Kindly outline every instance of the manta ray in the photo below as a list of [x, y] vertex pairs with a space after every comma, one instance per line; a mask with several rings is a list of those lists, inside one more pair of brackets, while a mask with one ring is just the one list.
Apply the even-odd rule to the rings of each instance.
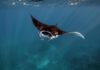
[[86, 39], [85, 38], [80, 32], [69, 32], [62, 30], [58, 27], [56, 26], [58, 25], [48, 25], [42, 22], [41, 22], [35, 18], [35, 17], [31, 15], [31, 17], [33, 24], [39, 31], [39, 36], [43, 41], [45, 38], [51, 40], [57, 38], [62, 35], [65, 34], [69, 34], [81, 37], [82, 39]]

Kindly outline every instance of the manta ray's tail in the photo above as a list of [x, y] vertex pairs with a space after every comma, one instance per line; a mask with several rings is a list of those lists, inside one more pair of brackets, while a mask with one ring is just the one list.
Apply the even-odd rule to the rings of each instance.
[[82, 39], [86, 39], [85, 38], [80, 32], [68, 32], [68, 34], [75, 35], [81, 37]]

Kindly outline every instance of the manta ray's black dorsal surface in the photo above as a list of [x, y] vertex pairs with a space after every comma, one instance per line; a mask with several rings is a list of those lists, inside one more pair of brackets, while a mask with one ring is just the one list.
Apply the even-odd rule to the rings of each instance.
[[51, 40], [52, 39], [56, 38], [61, 35], [64, 34], [69, 34], [78, 36], [84, 39], [86, 38], [79, 32], [67, 32], [62, 30], [55, 25], [48, 25], [44, 23], [43, 23], [38, 20], [33, 16], [31, 16], [32, 21], [34, 25], [39, 31], [39, 36], [42, 38], [47, 38]]
[[33, 24], [34, 24], [36, 28], [40, 31], [48, 31], [52, 33], [52, 35], [60, 35], [66, 33], [66, 32], [60, 29], [55, 25], [48, 25], [43, 23], [38, 20], [33, 16], [31, 16]]

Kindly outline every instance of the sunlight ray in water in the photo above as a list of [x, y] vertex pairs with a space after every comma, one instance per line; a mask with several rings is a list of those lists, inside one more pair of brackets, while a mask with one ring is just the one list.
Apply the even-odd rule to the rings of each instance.
[[64, 5], [75, 6], [79, 6], [83, 5], [81, 6], [85, 5], [83, 6], [88, 5], [100, 5], [100, 1], [98, 0], [58, 0], [60, 1], [56, 0], [5, 0], [1, 1], [2, 4], [9, 5], [15, 5], [16, 2], [16, 5], [26, 5], [24, 6], [30, 5], [34, 6], [35, 5], [44, 5], [42, 4], [53, 5], [53, 6], [56, 5], [54, 6], [58, 5], [56, 6], [60, 5]]

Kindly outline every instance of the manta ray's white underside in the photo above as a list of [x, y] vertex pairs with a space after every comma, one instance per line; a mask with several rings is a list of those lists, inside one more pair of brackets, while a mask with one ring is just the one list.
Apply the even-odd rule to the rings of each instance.
[[[39, 35], [42, 40], [47, 39], [51, 40], [59, 37], [59, 35], [53, 35], [51, 32], [47, 31], [41, 31], [40, 30]], [[69, 32], [66, 34], [69, 34], [81, 37], [82, 39], [86, 39], [85, 38], [80, 32]], [[43, 32], [46, 32], [51, 35], [51, 36], [43, 34]]]
[[[40, 38], [43, 40], [46, 38], [50, 40], [57, 38], [58, 38], [59, 35], [53, 35], [51, 32], [47, 31], [40, 31], [39, 34]], [[50, 34], [52, 36], [49, 36], [42, 33], [45, 32], [46, 32]]]

